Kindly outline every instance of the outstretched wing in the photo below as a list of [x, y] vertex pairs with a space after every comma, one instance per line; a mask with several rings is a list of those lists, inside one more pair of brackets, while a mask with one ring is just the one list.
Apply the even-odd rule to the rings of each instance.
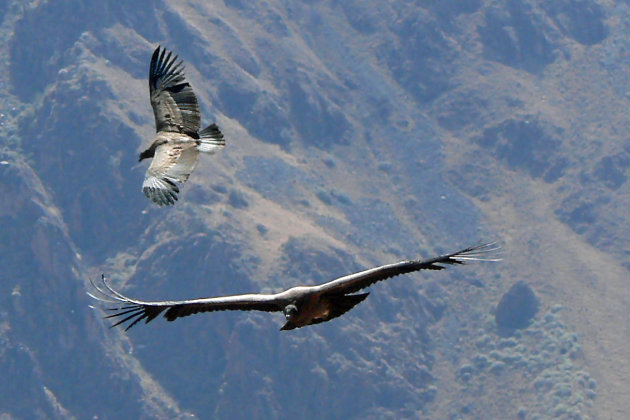
[[282, 311], [283, 305], [276, 300], [276, 295], [256, 294], [250, 294], [177, 301], [142, 301], [127, 297], [113, 289], [108, 283], [104, 276], [100, 277], [104, 288], [92, 282], [93, 287], [97, 293], [88, 293], [89, 296], [97, 300], [118, 305], [118, 307], [107, 309], [113, 312], [105, 318], [116, 318], [117, 322], [112, 327], [129, 322], [124, 330], [128, 330], [143, 319], [148, 323], [163, 312], [166, 319], [172, 321], [178, 318], [202, 312], [230, 310], [255, 310], [271, 312], [276, 311]]
[[376, 282], [384, 280], [396, 276], [421, 270], [439, 270], [444, 269], [446, 265], [462, 264], [468, 261], [496, 261], [500, 260], [489, 255], [500, 248], [495, 242], [469, 247], [457, 252], [423, 260], [402, 261], [397, 263], [385, 265], [377, 267], [342, 277], [319, 286], [315, 286], [319, 292], [326, 294], [344, 294], [353, 293], [367, 287]]
[[194, 142], [186, 143], [167, 143], [162, 145], [157, 148], [151, 164], [147, 170], [142, 187], [143, 193], [159, 206], [173, 204], [178, 198], [179, 189], [175, 182], [184, 183], [196, 167], [199, 153]]
[[183, 61], [177, 61], [178, 57], [158, 46], [152, 56], [150, 64], [149, 80], [150, 98], [154, 113], [157, 133], [162, 131], [184, 133], [197, 138], [200, 127], [200, 112], [197, 99], [189, 83], [185, 81]]

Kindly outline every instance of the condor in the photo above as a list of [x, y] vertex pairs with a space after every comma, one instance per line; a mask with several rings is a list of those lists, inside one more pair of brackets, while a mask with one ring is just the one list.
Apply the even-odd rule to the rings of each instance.
[[144, 319], [147, 324], [163, 312], [166, 319], [170, 321], [196, 313], [227, 310], [254, 310], [272, 312], [283, 312], [286, 320], [281, 330], [289, 330], [328, 321], [344, 314], [366, 298], [369, 293], [353, 294], [377, 282], [396, 276], [421, 270], [441, 270], [447, 265], [462, 264], [468, 261], [499, 261], [490, 254], [500, 248], [494, 243], [486, 243], [464, 249], [457, 252], [428, 259], [405, 261], [377, 267], [342, 277], [320, 285], [312, 286], [298, 286], [276, 294], [248, 294], [177, 301], [144, 301], [130, 298], [113, 289], [102, 275], [102, 281], [104, 288], [92, 283], [97, 292], [88, 294], [94, 299], [120, 305], [109, 310], [114, 312], [105, 318], [119, 318], [112, 327], [129, 322], [126, 331]]
[[196, 167], [199, 153], [213, 154], [225, 146], [225, 141], [223, 135], [216, 124], [212, 124], [200, 131], [200, 112], [197, 99], [189, 83], [184, 80], [182, 61], [177, 61], [178, 57], [158, 46], [151, 57], [149, 79], [150, 100], [154, 113], [157, 134], [150, 147], [140, 154], [139, 161], [148, 158], [154, 158], [146, 173], [142, 188], [145, 195], [159, 206], [174, 204], [178, 197], [179, 189], [176, 183], [184, 183]]

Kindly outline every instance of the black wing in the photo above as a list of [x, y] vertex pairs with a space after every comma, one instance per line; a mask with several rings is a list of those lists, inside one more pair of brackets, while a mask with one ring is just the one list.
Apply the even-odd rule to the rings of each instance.
[[165, 311], [164, 316], [169, 322], [178, 318], [202, 312], [229, 310], [255, 310], [271, 312], [283, 310], [284, 305], [276, 300], [276, 295], [256, 294], [250, 294], [177, 301], [143, 301], [129, 298], [116, 291], [108, 284], [106, 278], [102, 276], [103, 289], [93, 282], [91, 283], [100, 296], [91, 293], [87, 294], [97, 300], [120, 305], [114, 308], [107, 308], [114, 313], [105, 318], [119, 318], [112, 327], [129, 322], [125, 329], [129, 329], [145, 318], [145, 323], [149, 322]]
[[184, 80], [182, 61], [177, 61], [178, 57], [158, 46], [152, 56], [150, 64], [149, 80], [150, 98], [154, 113], [157, 133], [161, 131], [184, 133], [197, 139], [200, 127], [200, 112], [197, 99], [189, 83]]
[[467, 261], [497, 261], [500, 259], [494, 258], [489, 258], [489, 254], [501, 248], [494, 242], [469, 247], [457, 252], [423, 260], [402, 261], [397, 263], [385, 265], [348, 275], [321, 285], [316, 287], [318, 292], [325, 293], [344, 294], [353, 293], [367, 287], [376, 282], [388, 279], [388, 278], [421, 270], [439, 270], [444, 269], [446, 265], [463, 264]]

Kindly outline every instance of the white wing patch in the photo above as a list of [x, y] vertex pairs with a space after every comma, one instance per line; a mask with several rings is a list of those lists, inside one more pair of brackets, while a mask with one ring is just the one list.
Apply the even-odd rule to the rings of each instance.
[[154, 202], [160, 206], [165, 205], [173, 205], [178, 199], [179, 189], [175, 182], [185, 183], [196, 166], [199, 153], [197, 149], [194, 141], [184, 143], [167, 143], [158, 147], [152, 162], [146, 173], [142, 188], [144, 194]]

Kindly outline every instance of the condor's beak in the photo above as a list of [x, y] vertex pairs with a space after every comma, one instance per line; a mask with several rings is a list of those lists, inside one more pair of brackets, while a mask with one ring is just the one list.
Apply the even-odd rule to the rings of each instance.
[[280, 331], [291, 330], [296, 328], [295, 324], [294, 326], [290, 321], [286, 323], [285, 323], [283, 327], [280, 330]]

